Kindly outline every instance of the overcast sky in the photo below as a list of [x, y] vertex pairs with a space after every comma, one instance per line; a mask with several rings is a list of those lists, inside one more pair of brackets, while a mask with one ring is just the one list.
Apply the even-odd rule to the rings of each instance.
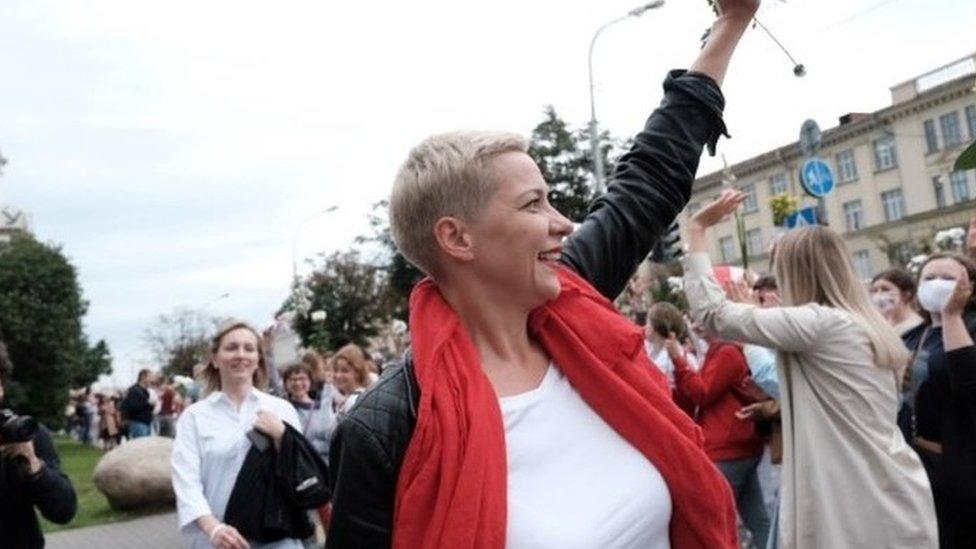
[[[586, 53], [594, 29], [635, 6], [632, 0], [573, 1], [255, 2], [192, 2], [3, 0], [0, 21], [0, 152], [10, 161], [0, 181], [0, 200], [30, 212], [37, 237], [61, 245], [76, 267], [90, 308], [85, 327], [93, 339], [106, 338], [115, 358], [115, 384], [129, 384], [134, 370], [147, 362], [140, 334], [156, 315], [178, 306], [203, 307], [211, 314], [241, 316], [263, 326], [287, 294], [291, 272], [291, 240], [299, 220], [337, 203], [339, 210], [312, 220], [297, 234], [299, 257], [346, 248], [365, 230], [370, 205], [387, 195], [393, 175], [410, 146], [431, 133], [456, 129], [505, 129], [529, 133], [548, 103], [575, 126], [589, 120]], [[732, 163], [795, 139], [802, 120], [813, 117], [826, 129], [844, 112], [876, 110], [890, 104], [888, 87], [975, 51], [976, 4], [970, 0], [767, 0], [759, 15], [807, 66], [808, 77], [796, 79], [787, 60], [760, 30], [749, 31], [737, 53], [724, 88], [728, 101], [726, 120], [733, 138], [719, 147]], [[608, 29], [596, 47], [597, 112], [603, 126], [622, 138], [635, 132], [661, 97], [660, 83], [668, 68], [689, 66], [712, 16], [704, 0], [669, 0], [666, 7]], [[701, 174], [718, 168], [720, 160], [706, 158]]]

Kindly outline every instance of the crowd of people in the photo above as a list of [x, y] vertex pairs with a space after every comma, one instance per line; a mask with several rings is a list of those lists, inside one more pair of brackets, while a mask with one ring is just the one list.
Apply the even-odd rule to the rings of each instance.
[[136, 382], [124, 391], [112, 390], [94, 391], [89, 387], [73, 391], [65, 412], [69, 434], [83, 443], [107, 450], [112, 449], [123, 441], [154, 435], [173, 438], [175, 434], [175, 421], [181, 410], [194, 401], [193, 387], [180, 387], [172, 377], [160, 375], [148, 369], [139, 370]]
[[[682, 289], [688, 312], [667, 303], [653, 303], [635, 323], [611, 304], [687, 202], [700, 156], [724, 134], [722, 82], [738, 40], [759, 8], [756, 0], [718, 0], [719, 15], [691, 69], [667, 74], [664, 99], [617, 165], [613, 181], [577, 228], [548, 202], [548, 187], [519, 135], [495, 132], [459, 132], [432, 136], [411, 150], [395, 179], [390, 201], [391, 232], [400, 252], [428, 276], [413, 289], [410, 304], [410, 350], [381, 373], [364, 350], [351, 344], [326, 357], [310, 350], [295, 364], [269, 364], [266, 339], [247, 323], [229, 320], [211, 341], [210, 360], [195, 372], [204, 385], [200, 399], [177, 414], [172, 464], [180, 527], [190, 547], [302, 547], [320, 523], [329, 547], [474, 548], [674, 548], [976, 547], [972, 509], [976, 508], [976, 303], [973, 260], [957, 254], [932, 254], [918, 275], [888, 270], [869, 283], [858, 279], [841, 236], [824, 226], [786, 232], [773, 249], [770, 272], [758, 277], [714, 268], [707, 253], [707, 230], [734, 212], [746, 196], [731, 188], [693, 215]], [[976, 249], [976, 219], [969, 235]]]

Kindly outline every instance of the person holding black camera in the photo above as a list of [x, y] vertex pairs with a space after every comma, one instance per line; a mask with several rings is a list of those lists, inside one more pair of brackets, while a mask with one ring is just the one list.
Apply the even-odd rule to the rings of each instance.
[[[31, 416], [19, 416], [7, 408], [0, 411], [0, 539], [4, 548], [12, 549], [44, 547], [44, 539], [34, 509], [37, 508], [46, 519], [59, 524], [67, 523], [74, 517], [77, 507], [77, 498], [70, 480], [60, 471], [60, 461], [56, 452], [50, 432]], [[0, 368], [0, 406], [3, 400], [6, 369]]]

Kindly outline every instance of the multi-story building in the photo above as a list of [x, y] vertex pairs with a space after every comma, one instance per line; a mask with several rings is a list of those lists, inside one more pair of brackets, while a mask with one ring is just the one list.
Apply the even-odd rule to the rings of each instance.
[[[976, 138], [976, 53], [891, 88], [892, 105], [872, 113], [850, 113], [840, 117], [838, 126], [822, 131], [822, 145], [817, 154], [831, 166], [837, 186], [820, 204], [823, 221], [844, 236], [858, 274], [865, 279], [892, 265], [903, 265], [915, 254], [929, 251], [936, 231], [966, 225], [976, 206], [976, 170], [953, 172], [952, 164], [964, 148]], [[740, 212], [745, 227], [744, 238], [750, 265], [765, 271], [770, 242], [785, 229], [775, 226], [771, 198], [785, 194], [799, 197], [801, 207], [818, 205], [818, 200], [805, 194], [799, 182], [799, 170], [806, 159], [795, 142], [738, 163], [726, 169], [696, 179], [689, 205], [679, 219], [685, 227], [693, 211], [719, 194], [723, 186], [730, 184], [748, 194]], [[710, 253], [715, 264], [742, 264], [741, 243], [733, 220], [714, 228]]]

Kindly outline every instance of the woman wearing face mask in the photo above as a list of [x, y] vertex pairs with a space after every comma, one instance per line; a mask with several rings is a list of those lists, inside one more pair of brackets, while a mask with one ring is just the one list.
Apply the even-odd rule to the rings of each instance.
[[904, 334], [921, 324], [924, 320], [917, 313], [914, 308], [916, 285], [912, 275], [903, 269], [893, 268], [882, 272], [875, 276], [871, 283], [870, 290], [872, 301], [875, 306], [894, 328], [897, 333]]
[[[959, 540], [974, 540], [976, 525], [972, 519], [976, 478], [973, 468], [976, 461], [976, 418], [973, 414], [973, 401], [976, 396], [975, 385], [961, 374], [968, 374], [976, 365], [957, 353], [954, 359], [958, 363], [954, 369], [948, 350], [960, 348], [959, 341], [976, 334], [976, 298], [970, 289], [976, 277], [976, 263], [961, 255], [940, 253], [931, 255], [922, 267], [919, 278], [918, 298], [924, 323], [905, 335], [904, 341], [913, 354], [912, 367], [916, 384], [909, 392], [913, 406], [910, 436], [927, 469], [933, 487], [942, 547], [974, 547], [973, 542], [960, 544]], [[954, 292], [967, 294], [965, 299], [957, 295], [953, 300]], [[960, 280], [964, 285], [956, 292]]]

